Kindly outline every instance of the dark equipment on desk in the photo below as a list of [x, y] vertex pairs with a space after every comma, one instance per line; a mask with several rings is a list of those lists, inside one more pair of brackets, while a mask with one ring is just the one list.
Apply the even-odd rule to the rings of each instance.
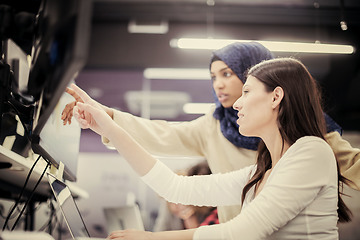
[[[26, 54], [29, 54], [31, 49], [35, 23], [35, 14], [29, 12], [17, 11], [8, 5], [0, 5], [0, 38], [1, 42], [0, 49], [0, 54], [5, 57], [0, 60], [0, 80], [1, 84], [0, 101], [0, 112], [1, 116], [0, 123], [0, 145], [7, 141], [7, 147], [11, 150], [27, 158], [30, 145], [30, 139], [29, 130], [32, 126], [33, 113], [35, 101], [32, 96], [26, 94], [24, 90], [19, 87], [23, 86], [22, 82], [27, 81], [29, 71], [26, 62]], [[18, 44], [22, 46], [22, 48], [18, 48]], [[24, 128], [19, 132], [18, 130]]]
[[[50, 164], [56, 167], [64, 161], [64, 179], [75, 181], [78, 149], [71, 149], [72, 155], [66, 154], [69, 142], [69, 138], [80, 141], [80, 127], [78, 137], [76, 134], [70, 135], [61, 131], [51, 135], [55, 127], [52, 117], [57, 118], [54, 112], [62, 98], [67, 86], [84, 66], [87, 59], [91, 25], [92, 1], [84, 0], [43, 0], [21, 1], [11, 0], [0, 4], [0, 82], [1, 86], [0, 93], [0, 144], [23, 157], [27, 157], [30, 149], [39, 156], [31, 168], [19, 195], [13, 208], [22, 200], [22, 196], [30, 176], [41, 156], [47, 163], [34, 187], [30, 189], [30, 194], [26, 194], [27, 199], [16, 221], [10, 230], [14, 230], [25, 208], [29, 206], [27, 215], [33, 211], [33, 195], [36, 195], [36, 189]], [[29, 222], [25, 224], [25, 230], [34, 230], [33, 217], [30, 216]], [[2, 230], [9, 228], [7, 221], [12, 217], [10, 212]], [[35, 12], [32, 7], [30, 12], [26, 12], [26, 6], [36, 5]], [[0, 167], [9, 167], [5, 162]]]
[[[39, 3], [37, 14], [20, 12], [15, 9], [21, 7], [18, 1], [11, 1], [15, 4], [0, 5], [0, 17], [1, 51], [6, 57], [1, 60], [0, 73], [0, 80], [2, 86], [0, 104], [0, 113], [3, 120], [0, 125], [0, 143], [4, 144], [5, 139], [10, 146], [14, 137], [16, 137], [11, 150], [27, 158], [30, 145], [34, 152], [49, 160], [57, 168], [61, 160], [65, 164], [64, 178], [75, 182], [76, 177], [77, 149], [72, 148], [74, 144], [70, 145], [69, 138], [80, 139], [80, 127], [77, 135], [70, 136], [62, 131], [52, 132], [56, 126], [51, 118], [55, 109], [63, 95], [67, 86], [84, 66], [87, 60], [91, 24], [92, 2], [87, 0], [44, 0]], [[63, 157], [64, 153], [72, 152], [74, 154]], [[29, 65], [27, 55], [31, 55], [31, 62]], [[14, 45], [20, 46], [21, 51], [17, 51]], [[19, 128], [24, 130], [19, 132]]]

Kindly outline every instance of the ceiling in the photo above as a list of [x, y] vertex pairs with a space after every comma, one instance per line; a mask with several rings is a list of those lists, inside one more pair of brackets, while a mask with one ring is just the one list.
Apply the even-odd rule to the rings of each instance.
[[152, 21], [161, 20], [167, 20], [175, 22], [208, 22], [211, 13], [217, 23], [242, 23], [277, 24], [314, 25], [315, 21], [315, 16], [319, 18], [320, 23], [325, 25], [338, 24], [339, 17], [342, 13], [350, 21], [359, 21], [358, 17], [356, 12], [360, 6], [359, 1], [353, 0], [347, 0], [343, 1], [337, 0], [244, 0], [94, 0], [94, 21], [125, 21], [132, 19]]

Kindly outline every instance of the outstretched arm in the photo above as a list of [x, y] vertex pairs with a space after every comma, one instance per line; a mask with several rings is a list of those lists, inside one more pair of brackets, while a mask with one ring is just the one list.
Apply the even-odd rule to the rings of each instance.
[[115, 231], [111, 233], [108, 237], [108, 239], [115, 240], [169, 240], [189, 240], [193, 239], [193, 236], [196, 229], [190, 229], [186, 230], [172, 231], [157, 232], [151, 233], [153, 232], [147, 232], [135, 230], [125, 230]]
[[85, 92], [75, 85], [73, 83], [72, 88], [85, 103], [78, 102], [74, 109], [74, 116], [84, 130], [85, 129], [89, 128], [100, 135], [107, 137], [118, 151], [129, 163], [136, 172], [141, 176], [145, 175], [155, 164], [156, 160], [136, 142], [132, 138], [126, 131], [116, 124], [108, 114], [104, 110], [101, 105], [89, 97]]
[[248, 179], [252, 166], [232, 173], [207, 176], [181, 177], [177, 175], [164, 165], [158, 161], [129, 135], [126, 131], [114, 122], [106, 112], [81, 89], [74, 85], [73, 88], [85, 103], [78, 103], [74, 110], [74, 116], [77, 120], [82, 128], [89, 128], [101, 135], [107, 137], [118, 151], [126, 160], [129, 164], [143, 179], [148, 184], [158, 193], [169, 201], [191, 205], [205, 205], [210, 206], [240, 204], [240, 189], [244, 186]]
[[[135, 116], [129, 113], [110, 108], [97, 102], [101, 107], [116, 123], [122, 127], [142, 146], [148, 151], [155, 155], [182, 156], [203, 156], [207, 151], [206, 139], [216, 133], [206, 131], [202, 130], [205, 124], [208, 129], [217, 130], [215, 120], [212, 115], [214, 108], [207, 114], [193, 121], [182, 122], [181, 124], [173, 124], [170, 122], [163, 120], [152, 120]], [[84, 102], [81, 96], [71, 86], [66, 89], [66, 92], [74, 98], [74, 101], [66, 105], [62, 112], [61, 118], [64, 125], [71, 124], [73, 115], [73, 110], [77, 103], [83, 103]], [[112, 145], [112, 142], [102, 135], [103, 144]]]
[[[89, 128], [101, 135], [106, 136], [114, 145], [137, 173], [141, 176], [145, 175], [154, 165], [157, 161], [139, 145], [120, 127], [116, 124], [98, 103], [93, 100], [83, 91], [75, 85], [71, 85], [76, 93], [80, 96], [84, 103], [80, 102], [74, 107], [74, 116], [77, 120], [82, 128]], [[116, 231], [110, 234], [107, 238], [115, 240], [117, 239], [136, 240], [145, 239], [150, 240], [154, 239], [175, 240], [179, 239], [189, 240], [193, 239], [195, 229], [190, 230], [167, 232], [160, 232], [154, 233], [143, 231], [132, 230]]]

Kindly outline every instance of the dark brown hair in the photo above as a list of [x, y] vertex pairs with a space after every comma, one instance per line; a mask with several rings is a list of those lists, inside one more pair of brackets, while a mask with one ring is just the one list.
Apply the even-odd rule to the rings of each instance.
[[[249, 70], [248, 74], [256, 78], [264, 84], [268, 92], [273, 91], [278, 86], [282, 88], [284, 92], [284, 97], [281, 102], [279, 107], [278, 124], [279, 130], [284, 143], [285, 141], [292, 145], [298, 139], [304, 136], [316, 136], [325, 140], [324, 136], [326, 132], [326, 125], [321, 105], [321, 96], [316, 82], [306, 68], [300, 61], [290, 58], [277, 58], [279, 59], [268, 60], [256, 65]], [[242, 203], [244, 200], [247, 192], [262, 179], [266, 171], [272, 168], [272, 164], [270, 154], [263, 141], [260, 141], [258, 149], [257, 168], [255, 173], [243, 190], [242, 197]], [[340, 192], [339, 188], [343, 182], [347, 183], [347, 179], [341, 175], [338, 166], [338, 214], [340, 222], [346, 222], [351, 220], [351, 212], [342, 200], [340, 196]]]

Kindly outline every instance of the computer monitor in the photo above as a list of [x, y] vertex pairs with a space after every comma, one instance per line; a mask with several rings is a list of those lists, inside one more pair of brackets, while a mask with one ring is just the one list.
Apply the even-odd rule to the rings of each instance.
[[47, 159], [57, 168], [61, 161], [65, 164], [64, 174], [64, 178], [72, 181], [76, 181], [77, 161], [79, 148], [80, 134], [80, 128], [75, 124], [72, 126], [63, 126], [60, 120], [62, 108], [69, 102], [64, 93], [67, 86], [76, 76], [79, 71], [83, 68], [87, 60], [91, 25], [92, 1], [86, 0], [42, 0], [37, 18], [36, 27], [37, 31], [35, 34], [34, 43], [32, 51], [32, 60], [26, 94], [34, 97], [37, 101], [34, 112], [34, 119], [32, 127], [31, 139], [34, 152], [41, 155]]
[[[8, 81], [9, 77], [2, 77], [6, 74], [0, 74], [2, 84], [0, 110], [2, 116], [11, 113], [9, 119], [16, 123], [14, 115], [18, 115], [26, 130], [24, 140], [29, 141], [34, 152], [49, 160], [55, 167], [59, 166], [60, 162], [64, 162], [64, 179], [75, 181], [76, 177], [80, 136], [80, 128], [75, 124], [70, 127], [62, 126], [59, 112], [69, 101], [64, 94], [66, 88], [84, 66], [88, 58], [91, 23], [92, 7], [92, 1], [88, 0], [41, 0], [38, 13], [33, 23], [34, 27], [30, 69], [28, 72], [20, 71], [21, 64], [25, 62], [26, 54], [18, 54], [12, 49], [8, 48], [7, 55], [18, 55], [19, 62], [15, 62], [12, 67], [13, 73], [6, 68], [10, 60], [6, 58], [2, 59], [0, 72], [15, 76], [14, 81]], [[6, 133], [2, 124], [0, 133]], [[5, 42], [11, 35], [0, 39]], [[0, 21], [1, 26], [7, 21]], [[14, 12], [9, 10], [8, 13]]]
[[91, 22], [91, 1], [85, 0], [43, 0], [39, 11], [37, 23], [38, 33], [36, 33], [32, 52], [32, 63], [29, 76], [27, 93], [39, 99], [33, 125], [33, 135], [39, 135], [42, 129], [65, 90], [70, 81], [74, 79], [79, 71], [84, 67], [88, 57]]

